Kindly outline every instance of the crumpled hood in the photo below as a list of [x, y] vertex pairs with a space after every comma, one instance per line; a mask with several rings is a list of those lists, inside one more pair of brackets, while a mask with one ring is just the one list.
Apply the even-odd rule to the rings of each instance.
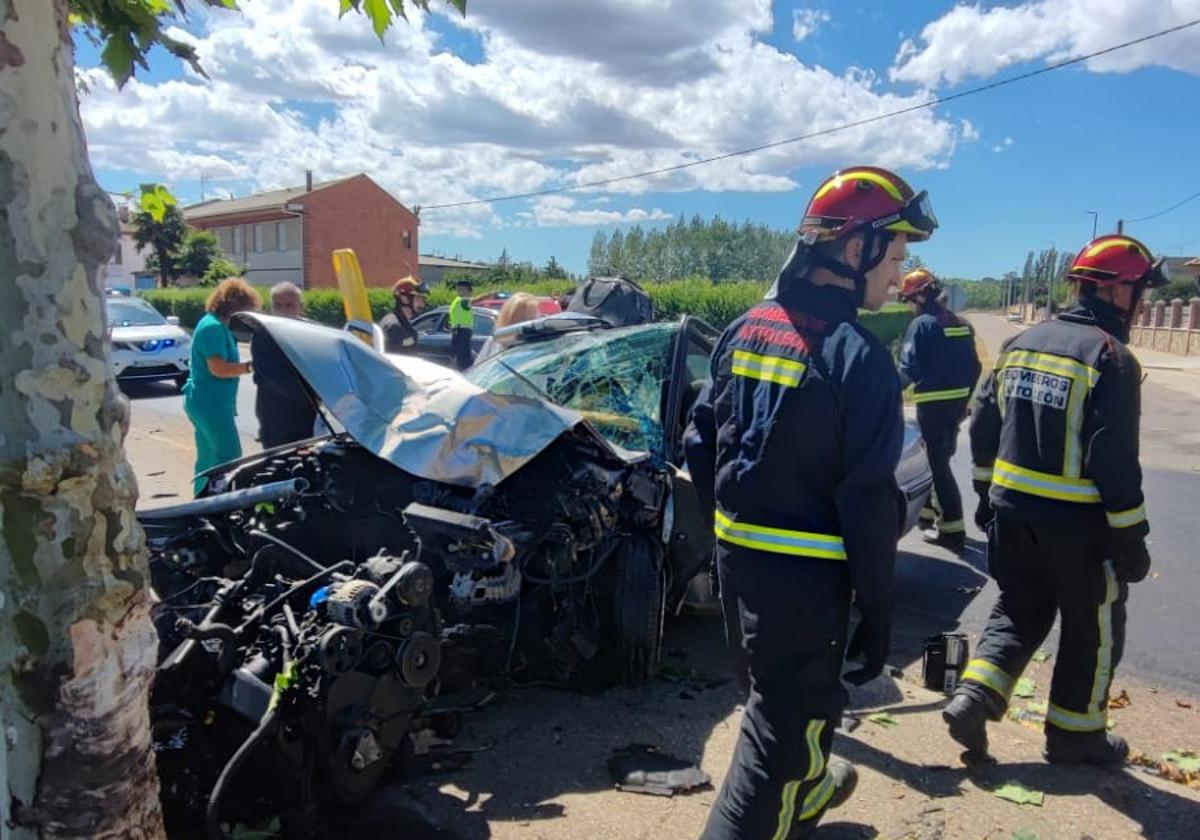
[[[553, 441], [582, 422], [578, 414], [537, 399], [494, 394], [478, 388], [456, 372], [417, 357], [383, 355], [346, 332], [310, 322], [254, 313], [240, 313], [232, 319], [235, 331], [259, 334], [275, 342], [314, 394], [359, 445], [407, 472], [429, 480], [470, 487], [497, 484], [548, 447]], [[611, 450], [598, 435], [597, 442]]]

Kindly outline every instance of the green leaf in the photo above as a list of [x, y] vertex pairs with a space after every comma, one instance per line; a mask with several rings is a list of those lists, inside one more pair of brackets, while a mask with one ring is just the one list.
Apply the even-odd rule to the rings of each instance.
[[1048, 712], [1048, 701], [1036, 701], [1026, 704], [1026, 709], [1030, 712], [1045, 716]]
[[112, 33], [101, 54], [101, 59], [104, 65], [120, 88], [132, 77], [134, 63], [137, 53], [131, 34], [128, 30]]
[[899, 721], [890, 714], [881, 712], [872, 714], [867, 717], [868, 721], [884, 728], [891, 728], [899, 725]]
[[1030, 829], [1022, 828], [1013, 832], [1011, 840], [1039, 840], [1038, 835]]
[[142, 211], [146, 213], [157, 223], [161, 223], [165, 217], [167, 208], [175, 206], [177, 202], [175, 197], [165, 186], [158, 184], [142, 184], [139, 204]]
[[362, 9], [369, 19], [378, 38], [382, 41], [385, 33], [391, 24], [393, 16], [393, 12], [386, 0], [363, 0]]
[[339, 0], [339, 18], [342, 17], [349, 12], [353, 10], [357, 10], [357, 3], [353, 0]]
[[466, 15], [466, 10], [467, 0], [447, 0], [453, 6], [464, 16]]
[[1041, 663], [1046, 661], [1050, 658], [1050, 654], [1046, 650], [1040, 649], [1033, 654], [1032, 659], [1034, 662]]
[[1162, 759], [1165, 763], [1169, 763], [1188, 773], [1200, 773], [1200, 757], [1195, 752], [1188, 750], [1173, 750], [1164, 754]]
[[1040, 807], [1044, 804], [1044, 793], [1027, 787], [1018, 782], [1009, 781], [993, 790], [994, 795], [999, 798], [1022, 805], [1028, 804]]
[[1018, 681], [1013, 691], [1014, 696], [1020, 698], [1031, 698], [1035, 696], [1037, 688], [1036, 682], [1026, 677], [1021, 677]]

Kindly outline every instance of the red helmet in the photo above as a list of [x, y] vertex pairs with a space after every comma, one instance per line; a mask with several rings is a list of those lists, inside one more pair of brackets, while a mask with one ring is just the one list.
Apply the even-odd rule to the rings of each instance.
[[1164, 259], [1155, 260], [1146, 246], [1133, 238], [1122, 235], [1105, 235], [1094, 240], [1084, 247], [1075, 258], [1066, 276], [1072, 280], [1104, 286], [1141, 284], [1149, 289], [1166, 285], [1169, 279]]
[[911, 300], [917, 294], [935, 289], [941, 285], [935, 275], [923, 268], [918, 268], [904, 275], [898, 293], [899, 299], [903, 301]]
[[931, 236], [937, 225], [926, 191], [916, 194], [902, 178], [885, 169], [868, 166], [857, 166], [837, 172], [820, 185], [811, 199], [800, 227], [800, 235], [810, 242], [834, 240], [847, 236], [865, 227], [875, 231], [907, 234], [909, 241], [923, 241]]

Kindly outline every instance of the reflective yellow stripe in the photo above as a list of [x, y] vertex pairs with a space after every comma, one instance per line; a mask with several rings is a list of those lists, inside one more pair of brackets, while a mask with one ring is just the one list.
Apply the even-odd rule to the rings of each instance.
[[732, 372], [737, 375], [755, 379], [769, 381], [789, 387], [797, 387], [807, 367], [804, 363], [784, 357], [761, 355], [742, 350], [735, 350], [733, 356]]
[[1128, 247], [1133, 246], [1145, 257], [1150, 260], [1151, 256], [1141, 244], [1133, 240], [1127, 238], [1121, 237], [1106, 240], [1092, 247], [1084, 256], [1088, 258], [1092, 257], [1112, 247]]
[[949, 327], [943, 328], [943, 334], [947, 337], [968, 337], [972, 334], [970, 328], [966, 326], [962, 326], [960, 327]]
[[958, 520], [944, 521], [938, 524], [937, 529], [940, 534], [947, 534], [960, 533], [965, 532], [965, 526], [963, 518]]
[[[825, 757], [820, 745], [820, 740], [826, 721], [813, 719], [808, 722], [805, 735], [806, 747], [809, 753], [809, 766], [804, 779], [791, 781], [784, 785], [780, 813], [776, 831], [771, 840], [784, 840], [790, 832], [795, 814], [796, 796], [801, 785], [819, 778], [825, 771], [826, 764]], [[805, 801], [806, 809], [811, 794]]]
[[809, 820], [817, 816], [828, 803], [835, 790], [833, 779], [829, 772], [825, 774], [819, 785], [814, 788], [805, 799], [800, 818], [801, 822]]
[[721, 540], [728, 543], [765, 552], [830, 559], [846, 560], [846, 555], [843, 540], [840, 536], [759, 526], [736, 522], [718, 509], [715, 520], [714, 533]]
[[845, 180], [849, 179], [870, 181], [881, 187], [896, 201], [903, 202], [904, 198], [895, 183], [881, 174], [864, 170], [850, 169], [837, 173], [821, 186], [812, 200], [818, 199], [831, 190], [842, 186]]
[[913, 399], [915, 403], [921, 403], [937, 401], [943, 401], [963, 399], [969, 398], [972, 388], [970, 387], [935, 391], [919, 392], [914, 393]]
[[990, 466], [975, 466], [972, 473], [974, 481], [991, 482], [993, 477], [993, 468]]
[[1145, 505], [1143, 504], [1134, 508], [1123, 511], [1115, 512], [1106, 511], [1106, 516], [1109, 526], [1113, 528], [1124, 528], [1131, 527], [1146, 521], [1146, 514]]
[[971, 659], [963, 673], [962, 679], [977, 682], [991, 689], [1001, 696], [1007, 703], [1014, 685], [1014, 678], [992, 663], [981, 659]]
[[1099, 371], [1072, 358], [1058, 355], [1025, 350], [1014, 350], [1002, 355], [998, 368], [1013, 366], [1023, 367], [1044, 372], [1055, 373], [1084, 380], [1090, 386], [1094, 386], [1100, 377]]
[[1105, 729], [1107, 725], [1107, 717], [1105, 712], [1080, 714], [1050, 703], [1047, 710], [1046, 722], [1060, 729], [1077, 732], [1091, 732]]
[[999, 486], [1040, 497], [1075, 503], [1100, 503], [1100, 494], [1094, 483], [1086, 479], [1071, 478], [1030, 470], [997, 458], [994, 465], [993, 482]]
[[1106, 586], [1105, 597], [1098, 609], [1099, 642], [1088, 713], [1099, 716], [1102, 728], [1106, 723], [1107, 695], [1112, 676], [1112, 618], [1113, 606], [1118, 597], [1119, 589], [1112, 561], [1105, 561], [1103, 565]]

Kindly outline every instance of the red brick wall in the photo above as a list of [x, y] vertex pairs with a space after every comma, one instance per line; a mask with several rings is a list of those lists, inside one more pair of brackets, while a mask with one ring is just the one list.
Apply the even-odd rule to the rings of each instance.
[[[332, 265], [332, 252], [339, 248], [352, 248], [356, 251], [367, 285], [380, 287], [389, 286], [397, 279], [406, 275], [418, 276], [418, 227], [415, 215], [365, 175], [360, 175], [321, 190], [292, 199], [304, 206], [303, 237], [305, 285], [309, 288], [337, 287]], [[404, 233], [410, 233], [410, 247], [405, 246]]]

